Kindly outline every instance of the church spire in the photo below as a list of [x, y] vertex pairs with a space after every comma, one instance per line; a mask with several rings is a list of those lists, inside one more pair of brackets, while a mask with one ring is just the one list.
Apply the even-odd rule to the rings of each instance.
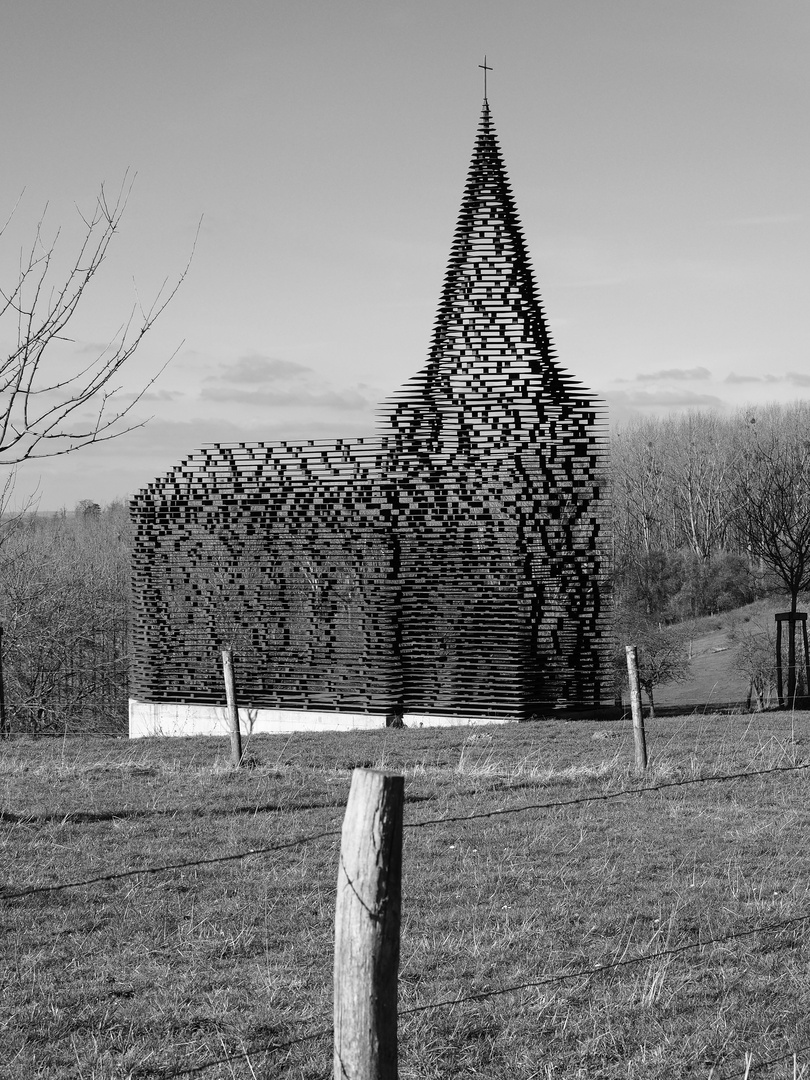
[[497, 139], [489, 103], [485, 98], [447, 267], [426, 367], [396, 395], [392, 425], [420, 442], [426, 438], [444, 443], [463, 428], [474, 445], [478, 431], [489, 447], [514, 447], [541, 436], [548, 421], [572, 406], [585, 405], [584, 392], [558, 364], [533, 275], [531, 263]]
[[537, 291], [530, 259], [497, 138], [489, 102], [485, 99], [441, 296], [431, 352], [435, 360], [446, 350], [457, 357], [462, 350], [468, 355], [522, 359], [536, 376], [541, 376], [550, 391], [562, 376], [554, 360], [554, 351]]

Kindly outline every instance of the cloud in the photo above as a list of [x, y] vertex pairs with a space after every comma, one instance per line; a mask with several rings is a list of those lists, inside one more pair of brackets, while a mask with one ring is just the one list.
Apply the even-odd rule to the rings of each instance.
[[328, 389], [322, 390], [303, 385], [292, 388], [282, 388], [275, 390], [248, 390], [218, 385], [203, 387], [199, 396], [203, 400], [238, 403], [255, 406], [271, 406], [332, 408], [343, 411], [350, 410], [367, 410], [372, 404], [368, 398], [354, 389], [338, 390]]
[[701, 365], [693, 368], [678, 368], [664, 369], [654, 372], [647, 372], [636, 374], [636, 381], [680, 380], [705, 380], [711, 378], [711, 374], [709, 370]]
[[127, 392], [118, 394], [117, 398], [124, 400], [146, 402], [166, 402], [173, 401], [186, 396], [182, 391], [161, 390], [155, 391], [147, 391], [141, 394], [134, 392]]
[[776, 384], [781, 383], [801, 387], [810, 387], [810, 374], [789, 371], [783, 375], [767, 374], [763, 376], [743, 375], [732, 372], [726, 377], [725, 382], [731, 384], [759, 383]]
[[759, 383], [763, 381], [762, 377], [756, 376], [738, 374], [733, 372], [726, 376], [724, 383], [734, 384]]
[[[102, 342], [98, 341], [88, 341], [80, 343], [76, 342], [72, 351], [77, 355], [96, 355], [100, 356], [111, 349], [111, 341]], [[71, 340], [66, 338], [63, 340]]]
[[233, 363], [219, 365], [218, 374], [206, 377], [199, 395], [199, 401], [285, 408], [330, 409], [343, 413], [351, 411], [368, 411], [374, 403], [363, 393], [365, 386], [335, 388], [315, 373], [313, 369], [298, 363], [252, 353], [241, 356]]
[[678, 389], [663, 388], [653, 391], [642, 390], [630, 391], [615, 391], [608, 394], [609, 401], [623, 408], [665, 407], [669, 408], [707, 406], [716, 407], [723, 407], [723, 402], [719, 397], [709, 394], [699, 393], [686, 389]]
[[240, 357], [233, 363], [221, 365], [220, 375], [206, 377], [206, 382], [221, 381], [228, 383], [259, 385], [292, 379], [298, 379], [311, 373], [312, 369], [307, 366], [273, 357], [268, 357], [257, 354], [247, 354]]

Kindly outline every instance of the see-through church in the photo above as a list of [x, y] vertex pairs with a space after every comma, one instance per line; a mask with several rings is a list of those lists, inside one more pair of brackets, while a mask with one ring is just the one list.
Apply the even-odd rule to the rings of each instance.
[[374, 437], [332, 441], [217, 444], [199, 449], [131, 501], [135, 532], [130, 735], [216, 733], [226, 730], [220, 650], [232, 648], [242, 722], [256, 732], [528, 720], [612, 703], [607, 564], [606, 439], [602, 406], [557, 362], [487, 101], [485, 97], [426, 364], [382, 407]]

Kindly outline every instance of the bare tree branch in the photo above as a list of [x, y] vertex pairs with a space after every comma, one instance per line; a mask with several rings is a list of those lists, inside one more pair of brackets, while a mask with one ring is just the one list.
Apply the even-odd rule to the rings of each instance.
[[[77, 252], [59, 281], [53, 283], [53, 266], [61, 229], [49, 243], [43, 239], [44, 213], [38, 222], [33, 242], [21, 256], [17, 278], [7, 290], [0, 289], [0, 320], [7, 316], [15, 320], [15, 345], [0, 362], [0, 464], [11, 465], [33, 458], [60, 456], [94, 443], [115, 439], [147, 422], [127, 419], [176, 353], [177, 349], [131, 400], [121, 402], [117, 378], [175, 295], [187, 276], [196, 246], [196, 235], [187, 263], [174, 283], [164, 282], [150, 306], [144, 306], [136, 291], [136, 301], [111, 341], [91, 362], [71, 365], [60, 358], [54, 371], [48, 365], [54, 343], [71, 341], [65, 331], [105, 259], [125, 212], [133, 180], [127, 173], [115, 198], [110, 199], [102, 184], [92, 215], [78, 213], [86, 229]], [[0, 239], [5, 233], [8, 221], [0, 229]]]

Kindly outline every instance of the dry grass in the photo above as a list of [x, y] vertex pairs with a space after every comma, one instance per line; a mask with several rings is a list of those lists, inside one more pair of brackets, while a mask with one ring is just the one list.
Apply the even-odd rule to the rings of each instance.
[[[758, 717], [676, 717], [647, 723], [652, 766], [643, 781], [633, 774], [630, 725], [556, 722], [485, 729], [420, 730], [254, 739], [248, 749], [254, 766], [234, 774], [226, 765], [227, 748], [214, 740], [169, 740], [135, 744], [97, 740], [10, 741], [0, 761], [3, 881], [16, 888], [235, 852], [339, 828], [353, 767], [374, 765], [406, 774], [407, 823], [577, 798], [743, 770], [781, 768], [810, 759], [810, 716], [771, 714]], [[74, 1077], [92, 1080], [159, 1075], [229, 1057], [198, 1076], [326, 1078], [331, 1072], [328, 1035], [267, 1056], [259, 1048], [330, 1025], [332, 933], [338, 840], [327, 838], [255, 858], [128, 878], [1, 903], [3, 1011], [0, 1015], [0, 1074], [11, 1079]], [[810, 912], [807, 791], [810, 770], [736, 781], [663, 788], [659, 792], [406, 830], [400, 1004], [402, 1009], [536, 981]], [[756, 935], [641, 964], [404, 1016], [401, 1023], [402, 1080], [455, 1076], [542, 1080], [746, 1076], [810, 1079], [806, 1053], [793, 1062], [790, 1052], [810, 1043], [807, 927], [800, 923], [776, 933]]]

